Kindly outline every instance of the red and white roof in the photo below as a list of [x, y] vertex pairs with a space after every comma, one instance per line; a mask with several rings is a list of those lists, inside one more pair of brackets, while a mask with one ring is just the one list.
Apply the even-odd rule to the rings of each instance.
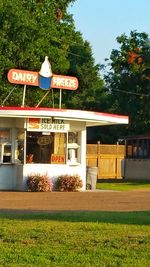
[[89, 111], [79, 110], [61, 109], [49, 108], [19, 107], [0, 107], [0, 117], [23, 118], [43, 118], [52, 117], [58, 119], [70, 120], [79, 121], [83, 121], [85, 122], [87, 127], [90, 126], [110, 125], [115, 124], [128, 124], [128, 116], [113, 114], [97, 112]]

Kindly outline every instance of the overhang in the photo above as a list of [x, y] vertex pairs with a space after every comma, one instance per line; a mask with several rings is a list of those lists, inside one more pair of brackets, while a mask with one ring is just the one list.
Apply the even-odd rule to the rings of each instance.
[[128, 124], [129, 121], [128, 116], [114, 114], [97, 112], [81, 110], [62, 109], [50, 108], [49, 108], [19, 107], [0, 107], [0, 118], [32, 118], [48, 118], [52, 117], [52, 118], [68, 120], [81, 121], [85, 122], [87, 127], [96, 126], [106, 125], [123, 124]]

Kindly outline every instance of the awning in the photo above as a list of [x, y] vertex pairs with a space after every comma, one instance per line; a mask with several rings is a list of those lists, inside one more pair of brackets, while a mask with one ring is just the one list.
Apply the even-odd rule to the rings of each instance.
[[85, 122], [87, 127], [96, 126], [106, 125], [123, 124], [128, 124], [129, 120], [128, 116], [114, 114], [97, 112], [81, 110], [62, 109], [50, 108], [39, 108], [29, 107], [0, 107], [0, 117], [15, 118], [49, 118], [51, 117], [55, 119], [61, 119], [68, 120], [81, 121]]

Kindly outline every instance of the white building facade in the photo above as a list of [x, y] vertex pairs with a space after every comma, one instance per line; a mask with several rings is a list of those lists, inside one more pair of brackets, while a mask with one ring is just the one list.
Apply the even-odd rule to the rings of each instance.
[[32, 174], [47, 174], [52, 180], [54, 184], [58, 176], [64, 174], [79, 175], [83, 182], [83, 186], [82, 190], [86, 190], [86, 131], [87, 127], [117, 124], [128, 124], [128, 117], [119, 115], [93, 112], [76, 110], [45, 108], [6, 107], [0, 107], [0, 190], [10, 190], [25, 191], [27, 190], [26, 183], [27, 177]]

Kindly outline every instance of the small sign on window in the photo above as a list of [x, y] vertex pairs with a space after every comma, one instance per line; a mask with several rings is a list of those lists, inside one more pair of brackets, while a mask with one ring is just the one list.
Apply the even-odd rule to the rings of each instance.
[[65, 155], [52, 154], [51, 157], [51, 164], [65, 164]]

